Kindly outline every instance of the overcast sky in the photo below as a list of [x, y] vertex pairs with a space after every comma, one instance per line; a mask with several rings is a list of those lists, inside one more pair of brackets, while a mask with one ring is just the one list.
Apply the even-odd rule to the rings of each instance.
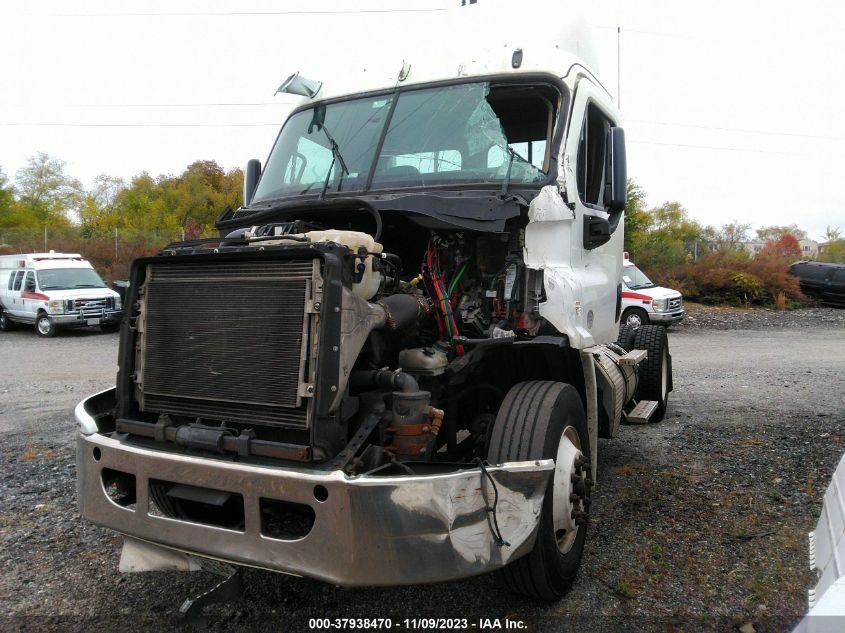
[[[67, 161], [69, 173], [88, 185], [99, 172], [127, 179], [145, 170], [154, 175], [179, 173], [195, 159], [213, 159], [226, 168], [242, 166], [249, 157], [264, 159], [289, 108], [290, 98], [272, 95], [282, 79], [296, 70], [317, 77], [335, 64], [366, 63], [368, 55], [390, 56], [391, 42], [412, 32], [434, 33], [429, 44], [442, 49], [461, 33], [436, 31], [447, 7], [454, 8], [461, 0], [360, 0], [356, 2], [146, 0], [142, 2], [42, 0], [36, 3], [0, 2], [0, 60], [0, 167], [11, 179], [32, 153], [43, 151]], [[629, 173], [646, 191], [652, 206], [667, 200], [679, 200], [699, 222], [716, 226], [736, 220], [757, 226], [796, 223], [820, 240], [827, 225], [845, 231], [845, 118], [841, 116], [845, 91], [845, 56], [841, 32], [845, 19], [845, 2], [817, 0], [790, 2], [596, 0], [584, 5], [601, 58], [600, 77], [614, 95], [617, 91], [617, 26], [621, 28], [621, 103], [627, 136]], [[547, 26], [554, 16], [524, 0], [511, 2], [516, 12], [537, 12], [537, 29]], [[579, 3], [561, 1], [554, 4], [561, 17]]]

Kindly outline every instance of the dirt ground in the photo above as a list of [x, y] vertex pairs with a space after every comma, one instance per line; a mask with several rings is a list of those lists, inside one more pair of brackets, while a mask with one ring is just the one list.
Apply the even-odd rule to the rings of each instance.
[[[789, 631], [806, 608], [806, 592], [815, 582], [807, 566], [807, 533], [815, 527], [823, 492], [845, 448], [845, 312], [822, 308], [791, 313], [741, 310], [737, 318], [723, 311], [693, 307], [691, 320], [669, 330], [675, 385], [665, 421], [643, 426], [624, 426], [616, 439], [600, 441], [599, 472], [583, 565], [574, 589], [555, 606], [540, 605], [508, 595], [494, 574], [433, 586], [347, 590], [259, 570], [245, 570], [243, 595], [237, 602], [209, 608], [201, 625], [204, 630], [308, 631], [310, 617], [392, 618], [395, 630], [414, 630], [413, 617], [466, 617], [475, 631], [505, 630], [504, 617], [534, 630], [731, 631], [750, 623], [756, 631]], [[39, 339], [28, 329], [0, 335], [0, 505], [0, 630], [168, 630], [180, 624], [177, 612], [182, 600], [214, 585], [219, 579], [205, 572], [122, 575], [117, 570], [121, 537], [83, 522], [76, 511], [73, 407], [82, 397], [111, 385], [116, 369], [117, 335], [70, 331], [55, 339]]]

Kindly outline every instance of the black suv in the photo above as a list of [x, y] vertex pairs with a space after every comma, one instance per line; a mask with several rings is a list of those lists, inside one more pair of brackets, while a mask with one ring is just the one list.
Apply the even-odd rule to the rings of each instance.
[[841, 264], [823, 263], [808, 261], [800, 261], [790, 265], [790, 272], [799, 278], [800, 287], [803, 293], [809, 297], [834, 305], [845, 306], [845, 265]]

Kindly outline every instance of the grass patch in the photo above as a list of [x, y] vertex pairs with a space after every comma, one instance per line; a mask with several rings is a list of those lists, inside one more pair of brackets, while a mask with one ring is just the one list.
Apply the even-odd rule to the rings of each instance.
[[57, 454], [53, 449], [42, 449], [33, 445], [29, 445], [24, 450], [19, 459], [20, 462], [28, 462], [36, 459], [51, 460], [55, 458]]

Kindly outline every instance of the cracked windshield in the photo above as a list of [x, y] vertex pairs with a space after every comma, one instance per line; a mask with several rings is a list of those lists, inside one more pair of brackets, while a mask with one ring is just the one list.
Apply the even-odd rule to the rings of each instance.
[[[547, 150], [559, 98], [551, 87], [516, 85], [492, 87], [487, 83], [472, 83], [366, 98], [319, 106], [299, 112], [290, 118], [278, 138], [256, 192], [255, 201], [264, 201], [290, 195], [360, 191], [378, 189], [476, 183], [532, 184], [544, 181], [547, 176], [549, 159]], [[386, 124], [387, 128], [379, 154], [375, 155]]]

